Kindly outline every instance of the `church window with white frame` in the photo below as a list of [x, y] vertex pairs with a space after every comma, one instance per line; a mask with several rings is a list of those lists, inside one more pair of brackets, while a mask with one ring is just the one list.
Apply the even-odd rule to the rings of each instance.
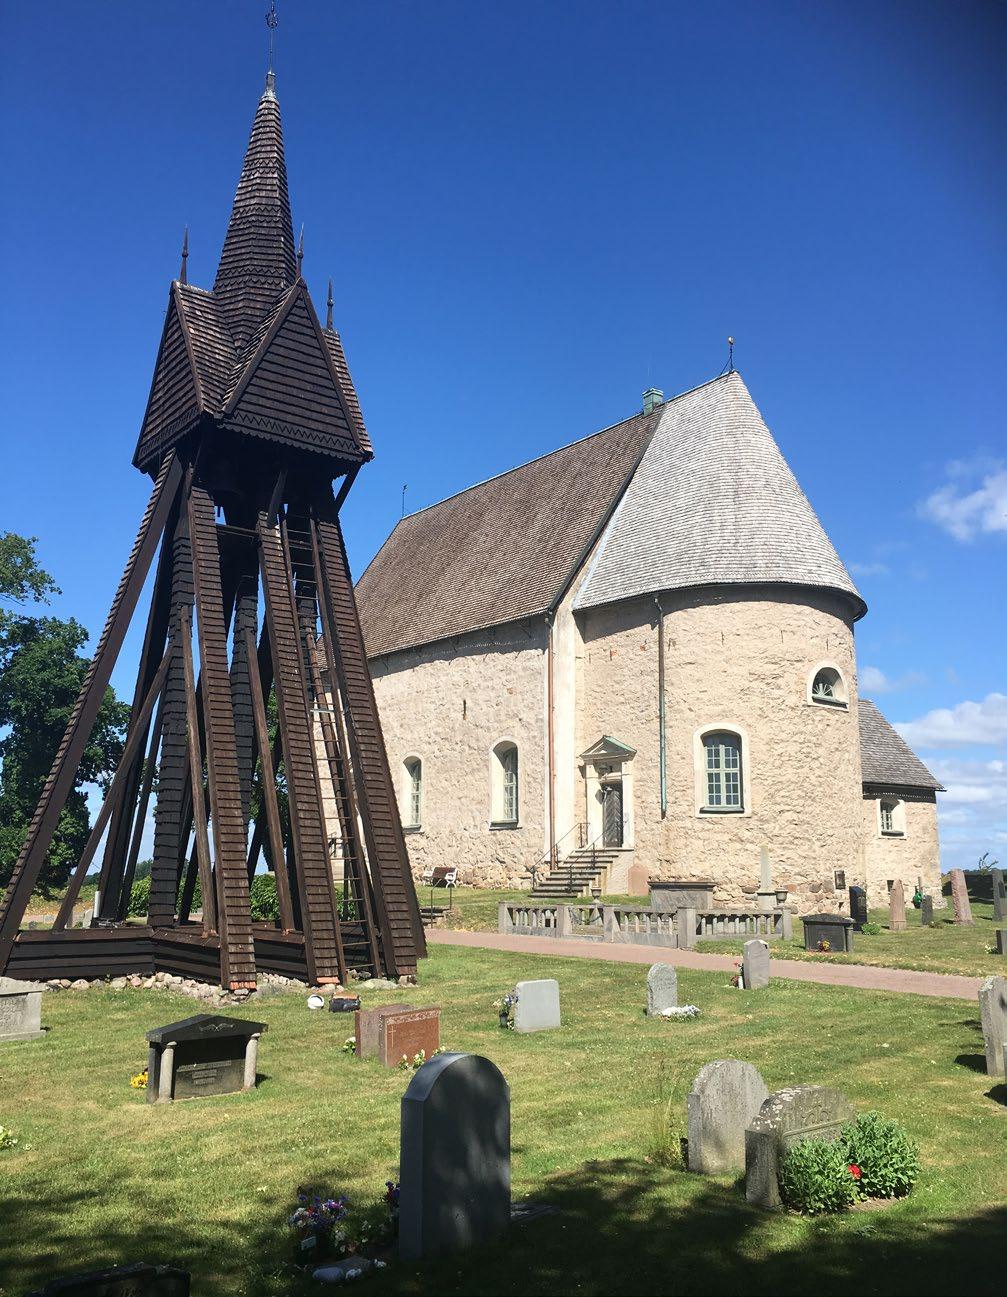
[[519, 819], [519, 755], [517, 745], [509, 739], [498, 743], [493, 749], [491, 791], [492, 802], [491, 821], [496, 826], [516, 826]]
[[705, 784], [703, 810], [717, 812], [739, 812], [743, 810], [742, 747], [740, 735], [728, 731], [716, 731], [703, 736]]
[[417, 757], [411, 757], [406, 759], [404, 763], [405, 777], [405, 822], [403, 828], [420, 828], [422, 823], [422, 760]]
[[816, 704], [845, 709], [847, 705], [847, 693], [845, 683], [841, 674], [836, 668], [827, 665], [819, 667], [814, 673], [809, 690], [809, 701]]
[[905, 822], [904, 805], [900, 800], [893, 798], [881, 798], [879, 802], [879, 824], [881, 836], [890, 837], [905, 837]]

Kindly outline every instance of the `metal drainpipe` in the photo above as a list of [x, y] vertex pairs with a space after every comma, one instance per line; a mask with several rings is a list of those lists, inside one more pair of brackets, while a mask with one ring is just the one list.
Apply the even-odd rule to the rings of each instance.
[[555, 801], [554, 716], [554, 665], [553, 642], [553, 614], [549, 612], [545, 616], [547, 631], [547, 702], [548, 818], [550, 867], [554, 868], [556, 864]]
[[667, 809], [665, 707], [665, 654], [664, 631], [664, 613], [659, 596], [654, 596], [654, 602], [658, 612], [658, 665], [659, 717], [659, 754], [660, 800], [661, 817], [666, 818]]

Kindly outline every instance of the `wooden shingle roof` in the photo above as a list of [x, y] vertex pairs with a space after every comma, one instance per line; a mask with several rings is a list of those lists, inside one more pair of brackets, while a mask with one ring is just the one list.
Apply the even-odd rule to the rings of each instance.
[[661, 415], [659, 411], [641, 414], [471, 488], [401, 520], [356, 585], [358, 607], [368, 653], [371, 657], [548, 612], [560, 599], [626, 485]]
[[279, 108], [271, 73], [254, 119], [213, 292], [177, 280], [172, 285], [151, 391], [133, 461], [141, 470], [155, 474], [166, 451], [207, 423], [334, 459], [332, 476], [374, 456], [338, 334], [320, 326], [303, 279], [297, 275]]
[[858, 706], [862, 775], [863, 784], [887, 787], [923, 788], [943, 792], [943, 787], [882, 714], [871, 700], [861, 697]]

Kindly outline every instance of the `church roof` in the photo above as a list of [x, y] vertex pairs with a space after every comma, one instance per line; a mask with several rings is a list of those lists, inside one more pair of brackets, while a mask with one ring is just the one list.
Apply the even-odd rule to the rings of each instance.
[[373, 454], [338, 333], [330, 325], [322, 330], [298, 267], [294, 246], [279, 106], [271, 72], [256, 112], [212, 293], [181, 280], [172, 284], [151, 391], [133, 462], [155, 476], [164, 453], [206, 423], [335, 459], [332, 475], [371, 458]]
[[357, 601], [368, 655], [372, 657], [500, 624], [546, 613], [556, 605], [583, 561], [633, 471], [662, 413], [640, 414], [401, 519], [357, 584]]
[[851, 598], [860, 617], [866, 607], [737, 372], [733, 371], [663, 404], [661, 422], [624, 496], [607, 527], [575, 604], [578, 610], [663, 590], [721, 584], [790, 584], [836, 590]]
[[944, 792], [943, 787], [881, 713], [871, 700], [861, 697], [858, 702], [858, 712], [861, 750], [862, 782], [866, 784], [894, 787], [923, 788]]

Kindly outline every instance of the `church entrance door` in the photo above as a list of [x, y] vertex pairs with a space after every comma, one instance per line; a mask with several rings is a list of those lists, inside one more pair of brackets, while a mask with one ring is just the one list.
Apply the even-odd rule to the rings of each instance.
[[607, 847], [623, 847], [623, 792], [621, 779], [604, 783], [602, 787], [603, 807], [603, 829], [602, 846]]

